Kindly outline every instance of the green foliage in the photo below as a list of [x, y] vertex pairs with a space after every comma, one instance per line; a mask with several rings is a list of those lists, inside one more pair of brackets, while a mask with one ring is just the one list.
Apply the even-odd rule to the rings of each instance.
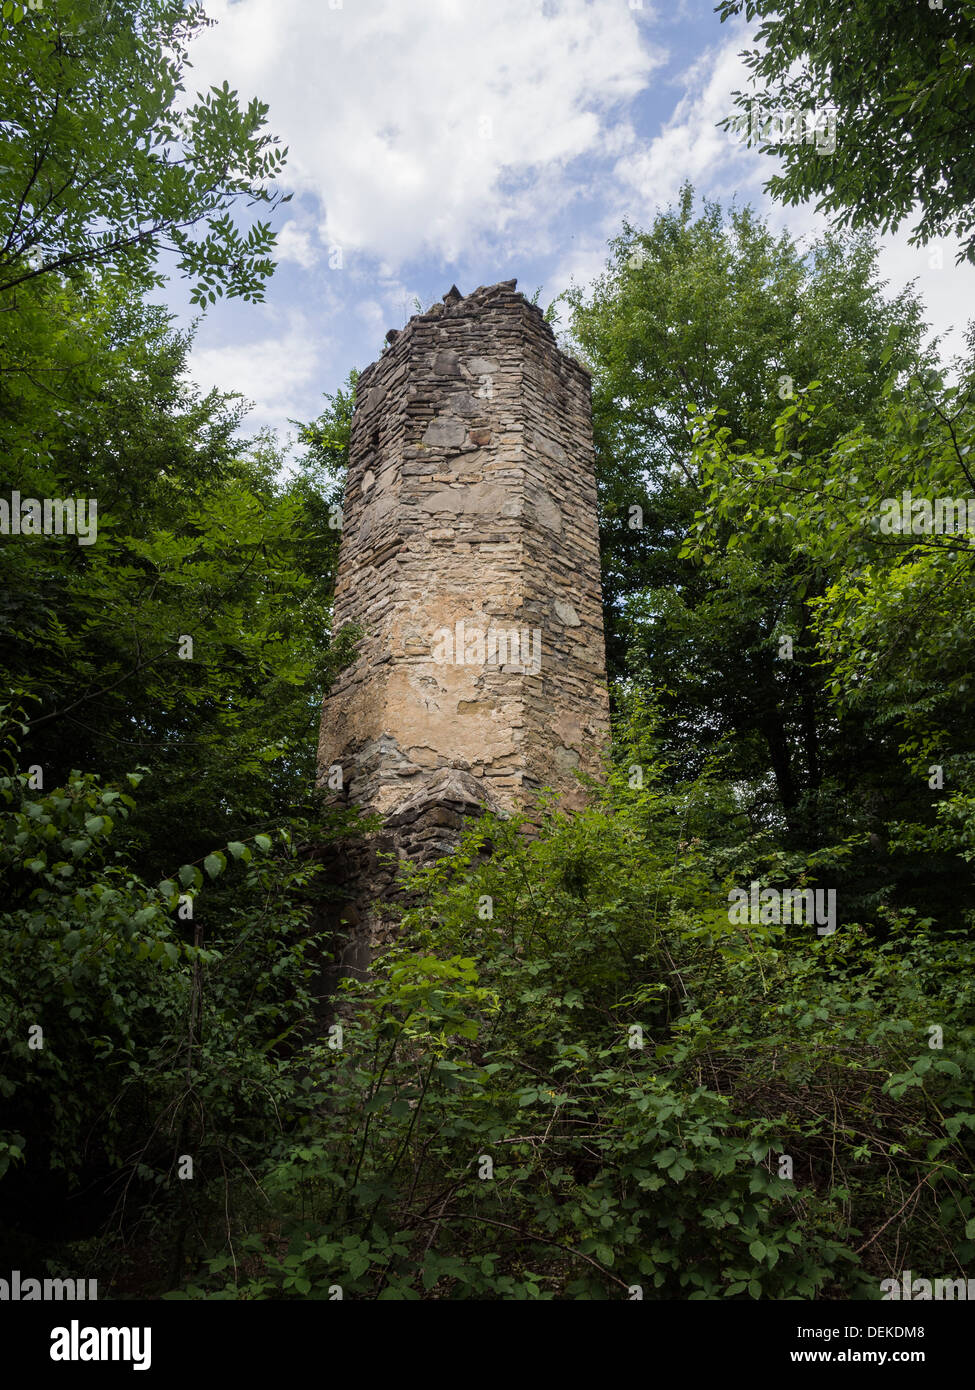
[[[969, 365], [963, 383], [949, 387], [933, 373], [898, 387], [892, 378], [883, 393], [883, 412], [875, 429], [863, 424], [834, 442], [822, 436], [823, 389], [814, 381], [778, 416], [772, 451], [746, 450], [720, 419], [699, 417], [699, 450], [706, 501], [684, 551], [707, 559], [714, 546], [761, 544], [766, 534], [780, 535], [831, 578], [824, 592], [811, 601], [815, 625], [832, 668], [832, 693], [852, 705], [865, 701], [913, 730], [921, 753], [932, 753], [950, 737], [959, 751], [969, 749], [964, 730], [955, 728], [960, 714], [970, 706], [967, 676], [971, 663], [967, 578], [973, 549], [964, 506], [959, 519], [953, 507], [947, 514], [947, 529], [936, 526], [933, 499], [966, 499], [975, 489], [969, 457], [975, 437]], [[905, 492], [910, 494], [906, 523], [901, 520]]]
[[329, 589], [340, 537], [323, 511], [325, 480], [282, 482], [283, 461], [275, 440], [236, 438], [243, 408], [236, 398], [202, 394], [185, 379], [191, 334], [173, 332], [168, 314], [145, 301], [146, 288], [161, 283], [156, 253], [168, 247], [201, 304], [222, 292], [255, 298], [270, 269], [270, 234], [262, 223], [239, 232], [229, 218], [241, 199], [273, 206], [280, 198], [270, 187], [282, 164], [258, 102], [243, 110], [225, 86], [187, 103], [181, 94], [191, 38], [209, 23], [198, 6], [178, 0], [51, 0], [0, 35], [4, 118], [0, 128], [0, 298], [0, 439], [7, 485], [25, 497], [82, 499], [97, 510], [97, 539], [80, 547], [71, 537], [6, 537], [0, 551], [0, 626], [8, 682], [32, 697], [23, 756], [56, 784], [80, 766], [115, 782], [137, 763], [153, 772], [129, 829], [141, 852], [134, 867], [148, 877], [206, 853], [213, 842], [265, 830], [308, 801], [313, 783], [316, 706], [342, 654], [329, 643]]
[[[889, 817], [890, 850], [957, 875], [944, 887], [957, 905], [968, 900], [970, 876], [948, 868], [952, 855], [970, 856], [972, 773], [971, 534], [967, 529], [967, 500], [975, 491], [969, 458], [975, 429], [971, 405], [972, 364], [966, 363], [959, 384], [948, 386], [933, 372], [899, 385], [893, 376], [884, 387], [882, 413], [875, 426], [862, 424], [836, 440], [823, 436], [819, 423], [827, 406], [820, 383], [813, 383], [782, 411], [775, 425], [773, 449], [750, 449], [714, 414], [697, 416], [697, 451], [705, 500], [683, 552], [711, 566], [732, 546], [745, 557], [783, 543], [826, 578], [818, 592], [807, 596], [808, 625], [820, 652], [833, 708], [841, 717], [866, 718], [889, 747], [885, 775], [889, 785], [893, 768], [911, 789]], [[918, 905], [942, 914], [929, 882]], [[937, 525], [936, 499], [951, 503]]]
[[[420, 901], [405, 915], [403, 936], [367, 981], [347, 988], [339, 1047], [323, 1053], [328, 1104], [283, 1151], [263, 1182], [274, 1203], [270, 1226], [212, 1258], [182, 1296], [417, 1299], [627, 1299], [638, 1284], [645, 1298], [879, 1297], [879, 1271], [898, 1240], [922, 1258], [953, 1245], [963, 1261], [974, 1248], [965, 1235], [972, 1153], [972, 948], [961, 933], [935, 943], [923, 923], [899, 922], [881, 948], [856, 928], [833, 940], [801, 939], [801, 928], [731, 929], [702, 852], [672, 836], [685, 816], [652, 773], [636, 796], [612, 780], [606, 804], [571, 820], [551, 816], [530, 840], [517, 822], [481, 821], [454, 856], [412, 880]], [[912, 1214], [884, 1225], [907, 1182], [921, 1194]], [[927, 1028], [937, 1021], [944, 1031], [944, 1050], [929, 1051]], [[782, 1153], [793, 1159], [793, 1177], [779, 1175]]]
[[[334, 467], [288, 480], [274, 439], [240, 440], [238, 399], [199, 392], [185, 379], [190, 342], [144, 294], [160, 282], [156, 254], [168, 247], [201, 305], [221, 293], [259, 299], [273, 240], [265, 224], [230, 220], [241, 199], [273, 206], [282, 199], [270, 186], [282, 166], [259, 102], [242, 109], [226, 86], [184, 103], [188, 43], [208, 20], [183, 0], [56, 0], [14, 15], [0, 33], [0, 222], [0, 437], [7, 488], [34, 498], [81, 498], [99, 510], [91, 545], [68, 536], [5, 536], [0, 551], [0, 635], [5, 653], [0, 838], [4, 1124], [0, 1223], [6, 1247], [32, 1252], [50, 1212], [63, 1211], [59, 1241], [81, 1224], [163, 1232], [167, 1279], [179, 1278], [183, 1242], [221, 1209], [234, 1174], [254, 1170], [273, 1136], [308, 1099], [298, 1058], [315, 1019], [331, 953], [319, 919], [324, 890], [309, 846], [328, 844], [334, 816], [323, 821], [313, 800], [314, 737], [322, 691], [346, 654], [329, 640], [330, 590], [340, 533], [328, 517], [341, 477]], [[185, 1154], [197, 1168], [191, 1183], [178, 1171]]]
[[273, 265], [274, 236], [267, 221], [239, 227], [232, 213], [244, 203], [274, 207], [284, 200], [272, 187], [286, 156], [264, 129], [268, 107], [255, 98], [244, 108], [225, 82], [182, 106], [191, 39], [209, 24], [201, 6], [188, 0], [52, 0], [40, 7], [17, 7], [0, 29], [0, 221], [0, 295], [8, 305], [16, 288], [96, 268], [131, 277], [144, 286], [162, 283], [154, 264], [160, 250], [174, 251], [179, 272], [191, 280], [193, 302], [204, 306], [223, 294], [259, 301]]
[[753, 110], [765, 116], [790, 110], [836, 113], [836, 148], [828, 152], [809, 142], [762, 144], [784, 163], [784, 173], [772, 175], [765, 186], [774, 196], [791, 205], [817, 200], [816, 207], [834, 214], [839, 225], [893, 229], [919, 212], [911, 240], [916, 244], [953, 233], [964, 241], [958, 260], [975, 258], [975, 184], [970, 155], [971, 68], [975, 50], [975, 4], [970, 0], [949, 0], [939, 4], [878, 0], [837, 9], [829, 0], [717, 0], [722, 21], [741, 15], [762, 21], [744, 58], [758, 90], [734, 93], [738, 109], [749, 122]]
[[98, 505], [97, 542], [80, 547], [72, 537], [8, 537], [0, 550], [0, 634], [8, 651], [7, 678], [40, 702], [29, 712], [25, 757], [57, 781], [81, 764], [117, 780], [136, 762], [154, 770], [134, 828], [145, 847], [144, 873], [155, 873], [174, 860], [197, 857], [212, 840], [234, 837], [243, 823], [258, 831], [307, 801], [313, 785], [315, 733], [321, 692], [346, 655], [329, 641], [330, 589], [341, 534], [329, 512], [339, 480], [324, 471], [279, 482], [280, 455], [270, 440], [234, 441], [238, 412], [215, 393], [204, 399], [183, 380], [189, 339], [172, 333], [158, 311], [143, 309], [131, 293], [100, 291], [90, 307], [71, 290], [60, 296], [64, 323], [90, 340], [85, 358], [62, 382], [62, 404], [53, 410], [26, 370], [0, 429], [22, 497], [93, 497]]
[[[162, 1203], [169, 1240], [177, 1239], [170, 1269], [178, 1271], [182, 1240], [191, 1223], [212, 1219], [228, 1182], [261, 1166], [270, 1133], [281, 1132], [312, 1102], [305, 1089], [301, 1047], [313, 1034], [327, 942], [310, 927], [310, 885], [318, 870], [305, 851], [309, 839], [328, 841], [330, 825], [294, 823], [286, 834], [233, 843], [206, 856], [203, 866], [185, 864], [155, 887], [136, 876], [127, 863], [126, 830], [137, 804], [130, 792], [143, 778], [131, 773], [122, 790], [76, 772], [62, 788], [34, 792], [26, 775], [0, 779], [0, 927], [4, 942], [0, 978], [0, 1025], [7, 1040], [0, 1076], [5, 1125], [0, 1137], [0, 1178], [14, 1162], [8, 1201], [16, 1202], [18, 1177], [41, 1183], [45, 1173], [64, 1171], [70, 1190], [114, 1177], [121, 1195], [117, 1219], [132, 1196], [143, 1221], [154, 1219], [153, 1203]], [[16, 1220], [6, 1202], [7, 1242], [17, 1242]], [[210, 883], [225, 871], [236, 880], [221, 891]], [[185, 1155], [193, 1161], [192, 1183], [178, 1171]]]
[[[731, 437], [757, 449], [771, 437], [785, 400], [817, 380], [830, 404], [817, 423], [823, 446], [861, 424], [868, 429], [883, 410], [883, 382], [918, 365], [922, 310], [909, 291], [887, 299], [876, 271], [876, 249], [867, 239], [827, 237], [805, 251], [784, 234], [776, 237], [748, 207], [726, 213], [710, 202], [695, 217], [692, 190], [685, 186], [678, 206], [660, 214], [645, 233], [627, 225], [612, 244], [611, 264], [588, 293], [571, 293], [572, 331], [593, 371], [605, 621], [610, 671], [655, 691], [670, 721], [668, 733], [678, 764], [696, 777], [709, 757], [720, 756], [725, 776], [748, 786], [755, 821], [776, 825], [800, 844], [832, 832], [831, 784], [845, 777], [851, 750], [863, 746], [863, 732], [852, 719], [836, 732], [808, 605], [828, 580], [823, 570], [779, 531], [753, 528], [746, 543], [729, 528], [706, 566], [684, 544], [695, 532], [708, 485], [695, 450], [693, 419], [698, 412], [718, 412]], [[790, 660], [779, 659], [782, 635], [794, 642]]]

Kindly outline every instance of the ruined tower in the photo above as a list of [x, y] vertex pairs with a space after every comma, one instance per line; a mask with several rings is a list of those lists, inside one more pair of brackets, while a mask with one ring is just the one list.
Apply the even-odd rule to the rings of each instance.
[[570, 807], [583, 800], [575, 770], [598, 775], [609, 735], [589, 379], [586, 369], [560, 351], [542, 313], [508, 281], [462, 296], [453, 288], [438, 305], [387, 336], [385, 353], [358, 377], [334, 614], [335, 630], [351, 622], [362, 632], [357, 658], [339, 677], [324, 704], [319, 751], [319, 779], [341, 789], [354, 805], [380, 813], [401, 854], [422, 858], [446, 850], [465, 810], [514, 810], [537, 788], [553, 787]]

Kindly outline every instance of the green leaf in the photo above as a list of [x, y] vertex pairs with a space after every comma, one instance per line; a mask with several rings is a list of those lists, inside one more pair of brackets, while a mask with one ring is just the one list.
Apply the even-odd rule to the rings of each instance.
[[220, 851], [207, 855], [204, 861], [204, 869], [211, 879], [215, 879], [226, 868], [226, 858]]

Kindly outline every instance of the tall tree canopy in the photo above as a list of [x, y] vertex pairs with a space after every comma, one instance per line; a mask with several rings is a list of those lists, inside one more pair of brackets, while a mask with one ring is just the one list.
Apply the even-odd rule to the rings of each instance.
[[961, 256], [975, 260], [975, 161], [972, 150], [972, 111], [975, 104], [975, 0], [857, 0], [840, 8], [831, 0], [718, 0], [722, 22], [744, 13], [749, 20], [761, 19], [754, 46], [745, 55], [757, 90], [734, 93], [741, 118], [754, 131], [753, 112], [761, 119], [789, 111], [835, 117], [835, 148], [818, 148], [814, 140], [781, 141], [771, 127], [758, 142], [782, 158], [785, 172], [770, 176], [766, 188], [789, 205], [816, 200], [816, 207], [835, 215], [838, 226], [893, 228], [915, 216], [914, 243], [952, 234], [963, 241]]
[[[609, 267], [589, 292], [570, 293], [572, 331], [593, 371], [606, 621], [611, 669], [659, 687], [684, 767], [701, 769], [704, 755], [726, 746], [732, 768], [759, 787], [770, 773], [773, 801], [794, 821], [806, 794], [819, 792], [832, 761], [846, 758], [842, 741], [823, 739], [832, 719], [807, 604], [827, 583], [825, 571], [781, 537], [767, 532], [744, 554], [730, 535], [720, 563], [689, 562], [681, 547], [696, 530], [703, 497], [691, 417], [695, 410], [719, 411], [732, 439], [766, 442], [785, 401], [815, 379], [830, 403], [817, 425], [824, 443], [877, 416], [887, 375], [905, 372], [921, 360], [921, 305], [908, 289], [888, 298], [876, 272], [876, 250], [868, 238], [827, 236], [804, 249], [785, 234], [777, 236], [748, 208], [725, 211], [710, 203], [696, 216], [689, 186], [677, 206], [661, 214], [646, 232], [627, 225], [613, 244]], [[780, 660], [780, 638], [792, 641], [791, 661]]]
[[284, 197], [272, 187], [287, 154], [264, 128], [268, 107], [255, 98], [244, 108], [226, 83], [187, 101], [184, 90], [189, 43], [209, 22], [195, 0], [54, 0], [37, 8], [6, 4], [0, 30], [0, 304], [6, 309], [16, 288], [39, 278], [97, 266], [123, 272], [145, 284], [160, 278], [153, 265], [161, 251], [172, 251], [179, 271], [190, 279], [193, 302], [213, 302], [220, 293], [258, 300], [271, 269], [274, 237], [267, 221], [239, 227], [232, 213], [245, 202], [275, 206]]

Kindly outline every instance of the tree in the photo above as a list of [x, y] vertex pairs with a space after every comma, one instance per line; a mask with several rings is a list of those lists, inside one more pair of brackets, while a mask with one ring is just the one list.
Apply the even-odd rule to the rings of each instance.
[[[272, 267], [267, 227], [237, 232], [229, 213], [240, 197], [279, 201], [263, 184], [281, 164], [256, 102], [243, 112], [226, 86], [180, 112], [186, 42], [205, 21], [197, 5], [149, 0], [19, 7], [5, 0], [0, 80], [0, 434], [10, 517], [21, 498], [84, 502], [86, 539], [8, 526], [0, 544], [0, 629], [5, 679], [0, 701], [0, 1027], [12, 1043], [0, 1079], [6, 1109], [0, 1140], [0, 1244], [36, 1254], [34, 1212], [50, 1213], [74, 1189], [75, 1209], [103, 1217], [106, 1187], [114, 1177], [125, 1212], [162, 1200], [173, 1280], [183, 1272], [183, 1247], [237, 1163], [252, 1172], [301, 1105], [310, 1052], [289, 1060], [317, 1030], [316, 1009], [330, 946], [314, 925], [319, 855], [341, 817], [323, 811], [313, 796], [316, 731], [323, 688], [342, 656], [330, 639], [330, 595], [342, 521], [334, 502], [343, 449], [319, 451], [312, 466], [290, 479], [274, 437], [239, 438], [240, 398], [200, 392], [185, 379], [192, 334], [174, 332], [169, 314], [146, 300], [159, 252], [171, 247], [200, 304], [223, 292], [256, 299]], [[197, 1183], [175, 1182], [174, 1158], [193, 1153]], [[207, 881], [205, 921], [191, 912], [206, 873]], [[351, 411], [351, 396], [338, 409], [338, 432]]]
[[[724, 121], [725, 127], [745, 123], [764, 150], [775, 149], [786, 170], [769, 178], [765, 188], [788, 205], [817, 199], [816, 208], [836, 215], [837, 225], [894, 230], [920, 208], [911, 241], [916, 245], [950, 233], [964, 240], [958, 259], [975, 260], [975, 158], [972, 151], [972, 112], [975, 90], [975, 0], [876, 0], [839, 7], [830, 0], [719, 0], [717, 8], [723, 22], [742, 13], [750, 20], [761, 17], [756, 46], [744, 55], [757, 83], [765, 84], [755, 94], [734, 92], [740, 116]], [[771, 115], [818, 113], [823, 120], [830, 107], [835, 114], [835, 150], [808, 137], [781, 142], [779, 129], [761, 125]]]
[[783, 537], [831, 576], [829, 584], [813, 604], [813, 625], [833, 663], [831, 693], [849, 707], [868, 704], [875, 716], [896, 725], [908, 751], [924, 760], [949, 747], [968, 756], [975, 754], [972, 723], [973, 600], [971, 578], [975, 548], [975, 501], [968, 507], [975, 485], [970, 455], [975, 444], [975, 359], [961, 366], [961, 381], [951, 387], [933, 370], [898, 385], [891, 379], [883, 393], [881, 413], [873, 428], [862, 425], [824, 446], [816, 424], [826, 407], [821, 386], [814, 382], [783, 410], [776, 424], [774, 447], [751, 449], [735, 441], [719, 416], [699, 417], [696, 447], [705, 499], [697, 532], [685, 542], [685, 553], [705, 556], [713, 544], [724, 550], [730, 531], [746, 549], [768, 532]]
[[[876, 252], [869, 238], [827, 236], [806, 251], [784, 234], [776, 237], [749, 208], [724, 211], [709, 202], [695, 218], [692, 189], [686, 187], [678, 207], [661, 214], [645, 233], [627, 225], [613, 243], [610, 265], [589, 293], [571, 292], [572, 331], [594, 372], [594, 401], [606, 626], [611, 672], [660, 688], [682, 766], [697, 772], [708, 752], [728, 748], [728, 774], [751, 782], [759, 806], [798, 825], [803, 796], [821, 789], [832, 760], [845, 758], [834, 737], [825, 738], [831, 717], [806, 601], [821, 590], [826, 577], [777, 537], [740, 551], [732, 535], [718, 560], [705, 567], [680, 554], [703, 501], [689, 408], [722, 410], [732, 439], [768, 440], [784, 400], [813, 379], [828, 383], [831, 410], [819, 425], [825, 441], [876, 415], [885, 378], [917, 361], [922, 326], [919, 302], [908, 290], [888, 300], [876, 274]], [[780, 653], [783, 636], [792, 642], [787, 660]]]
[[209, 22], [194, 0], [58, 0], [35, 10], [5, 6], [0, 45], [0, 305], [8, 307], [17, 288], [41, 278], [98, 268], [129, 275], [145, 286], [162, 280], [154, 266], [160, 251], [172, 251], [178, 270], [192, 282], [191, 300], [202, 306], [222, 293], [258, 301], [273, 267], [274, 236], [267, 221], [239, 228], [232, 213], [243, 203], [275, 206], [287, 199], [270, 187], [287, 155], [264, 129], [268, 107], [254, 98], [244, 109], [226, 82], [184, 105], [182, 98], [190, 42]]
[[266, 108], [256, 101], [243, 110], [225, 84], [192, 102], [182, 92], [189, 44], [208, 22], [199, 6], [180, 0], [58, 0], [40, 7], [5, 7], [0, 49], [0, 441], [10, 486], [25, 497], [97, 499], [99, 543], [82, 548], [54, 537], [6, 538], [0, 552], [3, 585], [0, 618], [8, 681], [27, 696], [28, 758], [44, 764], [49, 782], [79, 768], [119, 778], [138, 762], [153, 772], [132, 834], [155, 864], [187, 856], [234, 825], [275, 820], [307, 798], [314, 778], [313, 727], [330, 656], [327, 629], [329, 585], [340, 533], [324, 523], [309, 489], [278, 483], [283, 461], [273, 441], [234, 439], [243, 413], [238, 399], [195, 391], [184, 379], [191, 335], [173, 332], [166, 311], [145, 302], [146, 290], [162, 280], [157, 260], [169, 248], [201, 305], [221, 293], [259, 299], [274, 239], [265, 223], [238, 231], [231, 214], [244, 198], [273, 207], [283, 199], [268, 186], [284, 159], [264, 127]]
[[190, 336], [172, 332], [165, 313], [116, 281], [86, 301], [71, 286], [54, 283], [32, 290], [52, 309], [48, 324], [62, 360], [75, 357], [75, 366], [56, 373], [53, 393], [39, 357], [28, 373], [15, 374], [0, 422], [0, 446], [12, 464], [12, 482], [24, 498], [96, 498], [98, 505], [97, 544], [80, 546], [69, 536], [6, 536], [0, 550], [0, 631], [7, 682], [28, 695], [26, 762], [43, 765], [48, 783], [80, 767], [117, 780], [138, 764], [151, 771], [131, 832], [143, 846], [153, 870], [177, 859], [194, 859], [211, 840], [232, 838], [248, 825], [261, 830], [306, 802], [314, 781], [315, 730], [322, 693], [337, 656], [329, 637], [330, 594], [341, 531], [330, 510], [329, 478], [280, 480], [283, 461], [274, 441], [233, 438], [241, 413], [237, 402], [213, 392], [204, 397], [184, 379]]
[[735, 442], [719, 416], [699, 417], [696, 449], [704, 495], [697, 531], [685, 541], [685, 553], [707, 561], [713, 550], [720, 559], [733, 537], [739, 556], [766, 555], [770, 539], [820, 571], [826, 580], [805, 604], [805, 621], [819, 654], [834, 723], [863, 730], [862, 748], [847, 748], [843, 789], [850, 805], [859, 806], [885, 864], [890, 896], [941, 922], [949, 922], [974, 901], [969, 875], [960, 859], [975, 860], [975, 693], [972, 688], [975, 539], [975, 474], [969, 461], [975, 439], [975, 363], [969, 355], [952, 387], [936, 371], [923, 372], [900, 386], [891, 378], [882, 393], [881, 412], [872, 426], [860, 425], [839, 439], [824, 442], [816, 423], [828, 407], [816, 382], [783, 409], [768, 448]]

